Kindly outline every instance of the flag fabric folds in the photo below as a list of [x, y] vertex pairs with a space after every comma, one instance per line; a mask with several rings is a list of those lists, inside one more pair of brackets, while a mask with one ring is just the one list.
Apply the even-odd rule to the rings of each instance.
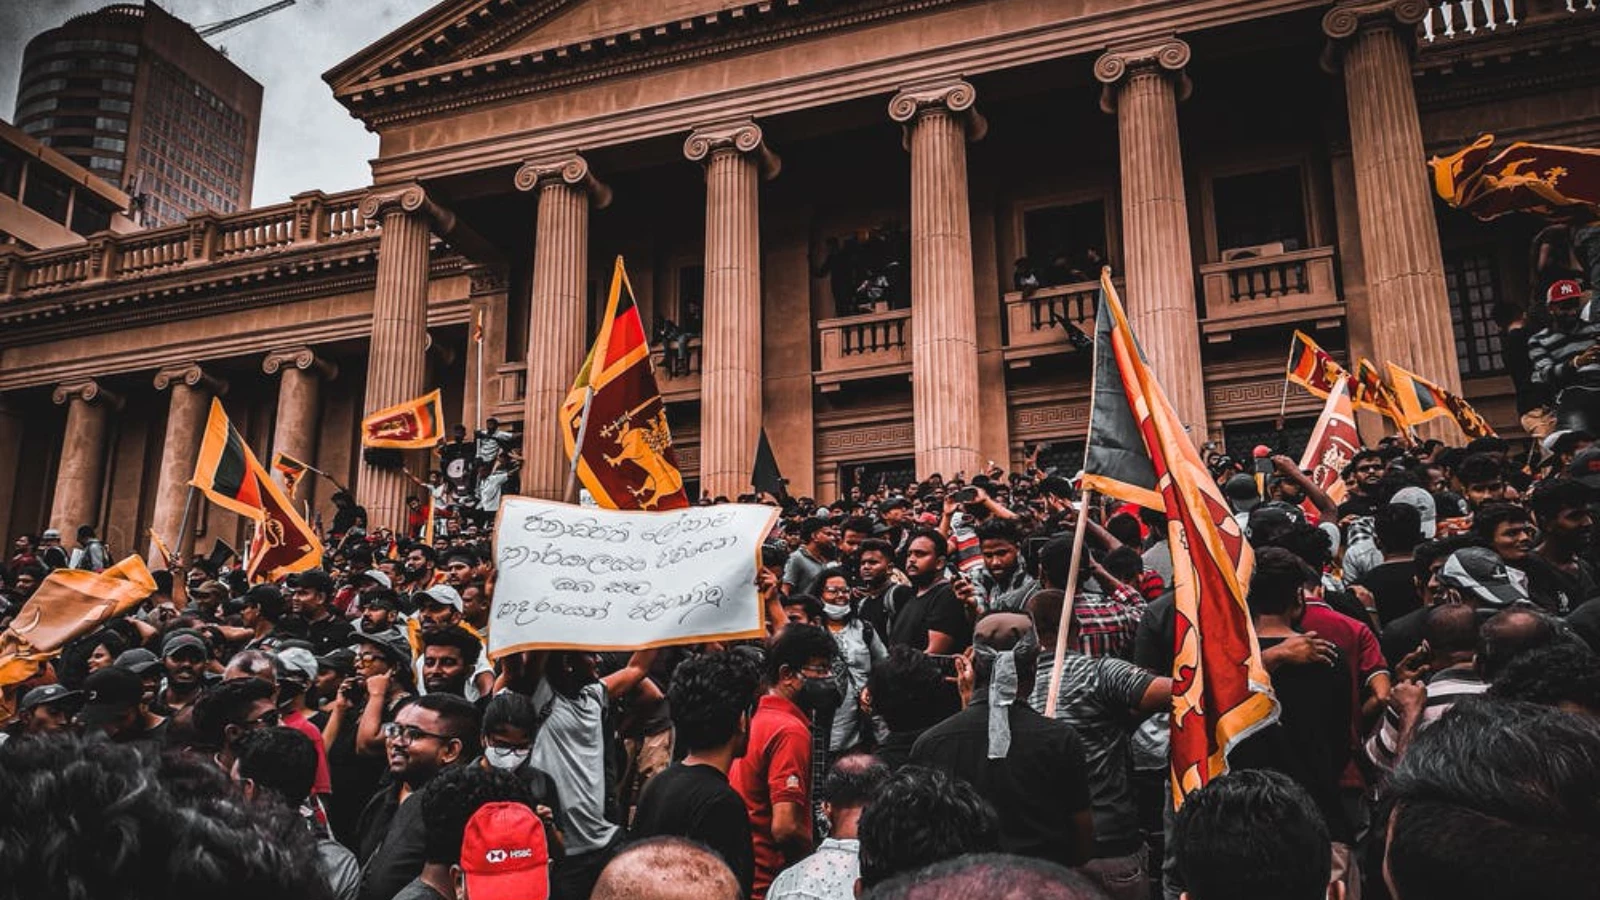
[[362, 420], [362, 442], [364, 447], [402, 450], [409, 449], [430, 448], [440, 443], [444, 435], [444, 418], [442, 408], [441, 391], [436, 389], [428, 394], [369, 414]]
[[172, 552], [155, 530], [151, 528], [147, 530], [155, 549], [159, 555], [158, 559], [154, 560], [157, 564], [159, 570], [165, 570], [170, 568], [173, 558]]
[[1489, 424], [1468, 402], [1439, 386], [1393, 363], [1388, 363], [1390, 379], [1402, 414], [1408, 425], [1415, 425], [1435, 418], [1448, 417], [1455, 421], [1468, 438], [1495, 436], [1495, 432]]
[[1445, 202], [1485, 222], [1513, 212], [1526, 212], [1561, 221], [1588, 221], [1600, 217], [1600, 150], [1565, 146], [1514, 142], [1495, 155], [1492, 150], [1494, 135], [1484, 133], [1476, 141], [1454, 154], [1430, 160], [1435, 190]]
[[605, 314], [597, 337], [561, 409], [562, 437], [570, 459], [575, 459], [578, 478], [601, 507], [613, 509], [674, 509], [689, 506], [681, 473], [673, 453], [665, 408], [655, 381], [646, 335], [620, 255], [616, 261]]
[[1310, 479], [1336, 504], [1344, 501], [1347, 490], [1342, 474], [1361, 445], [1354, 418], [1354, 410], [1349, 391], [1349, 378], [1345, 376], [1338, 379], [1325, 404], [1300, 461], [1300, 469], [1311, 472]]
[[1390, 419], [1400, 432], [1405, 433], [1409, 431], [1409, 424], [1392, 389], [1384, 381], [1376, 366], [1363, 357], [1359, 362], [1356, 371], [1352, 401], [1355, 408], [1379, 413]]
[[1292, 338], [1290, 357], [1286, 378], [1290, 381], [1300, 385], [1319, 398], [1328, 398], [1340, 378], [1349, 378], [1349, 373], [1307, 335], [1297, 329]]
[[292, 501], [279, 486], [262, 473], [264, 506], [249, 545], [247, 577], [252, 582], [271, 580], [321, 565], [324, 547], [314, 530], [295, 509]]
[[142, 558], [133, 554], [100, 573], [85, 570], [57, 569], [50, 572], [8, 626], [0, 634], [0, 688], [21, 683], [36, 674], [40, 665], [58, 654], [63, 646], [73, 639], [89, 632], [111, 618], [125, 613], [156, 590], [156, 582]]
[[244, 440], [232, 426], [220, 402], [213, 398], [193, 477], [189, 483], [199, 489], [214, 503], [238, 514], [253, 519], [260, 518], [263, 508], [261, 480], [256, 477], [260, 467]]
[[[1170, 781], [1174, 807], [1190, 792], [1228, 771], [1227, 754], [1239, 741], [1276, 721], [1280, 710], [1262, 660], [1245, 599], [1255, 559], [1237, 521], [1142, 355], [1108, 275], [1102, 272], [1089, 447], [1086, 457], [1084, 484], [1099, 490], [1133, 487], [1136, 494], [1148, 489], [1139, 481], [1147, 468], [1168, 520], [1175, 596], [1175, 642]], [[1100, 438], [1122, 442], [1098, 454], [1093, 443]], [[1128, 439], [1127, 424], [1132, 422], [1139, 444]], [[1146, 456], [1142, 467], [1133, 459], [1141, 452]]]
[[308, 464], [282, 452], [274, 452], [271, 469], [278, 474], [281, 480], [284, 494], [292, 499], [295, 495], [298, 484], [309, 469]]
[[752, 485], [756, 491], [769, 494], [776, 499], [780, 499], [786, 495], [785, 483], [764, 428], [761, 428], [752, 473]]

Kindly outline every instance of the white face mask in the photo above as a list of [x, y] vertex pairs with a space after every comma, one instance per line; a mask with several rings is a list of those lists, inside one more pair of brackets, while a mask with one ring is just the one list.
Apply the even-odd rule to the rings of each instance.
[[491, 767], [506, 770], [515, 770], [528, 761], [531, 755], [531, 749], [506, 748], [489, 746], [484, 748], [484, 755]]
[[830, 620], [837, 621], [841, 621], [847, 618], [851, 611], [850, 605], [846, 604], [840, 605], [823, 603], [823, 609], [825, 614]]

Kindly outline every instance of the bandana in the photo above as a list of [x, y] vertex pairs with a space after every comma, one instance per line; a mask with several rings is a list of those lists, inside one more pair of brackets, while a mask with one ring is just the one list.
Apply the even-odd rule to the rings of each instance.
[[[973, 690], [986, 689], [988, 705], [988, 759], [1002, 759], [1008, 755], [1011, 743], [1009, 709], [1017, 698], [1018, 686], [1017, 652], [1021, 652], [1030, 665], [1036, 661], [1039, 649], [1038, 637], [1030, 619], [1018, 614], [997, 614], [989, 617], [989, 627], [984, 627], [982, 621], [974, 639], [973, 650], [975, 658], [988, 663], [977, 667], [980, 673], [987, 670], [988, 679], [979, 678]], [[995, 645], [1009, 645], [1001, 650]]]

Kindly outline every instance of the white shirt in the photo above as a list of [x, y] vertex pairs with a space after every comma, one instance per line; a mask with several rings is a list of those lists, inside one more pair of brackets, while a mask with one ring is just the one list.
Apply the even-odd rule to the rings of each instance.
[[829, 839], [823, 841], [816, 852], [780, 873], [770, 886], [766, 894], [767, 900], [855, 900], [854, 887], [859, 875], [859, 841], [855, 839]]

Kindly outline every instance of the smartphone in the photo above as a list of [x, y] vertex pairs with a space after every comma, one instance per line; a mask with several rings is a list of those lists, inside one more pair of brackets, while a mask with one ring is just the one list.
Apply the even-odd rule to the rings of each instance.
[[956, 655], [948, 654], [927, 654], [928, 658], [932, 660], [943, 676], [954, 679], [957, 675], [956, 662], [955, 664]]
[[977, 498], [977, 487], [965, 487], [955, 492], [952, 496], [958, 502], [965, 504], [974, 502]]

